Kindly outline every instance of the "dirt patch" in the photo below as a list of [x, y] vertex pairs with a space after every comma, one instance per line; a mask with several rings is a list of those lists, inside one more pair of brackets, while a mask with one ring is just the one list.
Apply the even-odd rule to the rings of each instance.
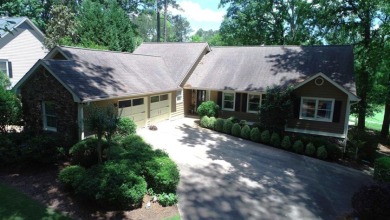
[[64, 214], [74, 219], [154, 219], [159, 220], [174, 216], [179, 214], [177, 206], [163, 207], [157, 203], [151, 203], [150, 208], [146, 209], [146, 204], [150, 200], [149, 196], [145, 195], [141, 208], [125, 211], [110, 211], [75, 199], [62, 185], [58, 180], [57, 176], [63, 165], [55, 166], [26, 170], [25, 168], [23, 171], [9, 168], [0, 170], [0, 180], [1, 182], [14, 187], [35, 200]]

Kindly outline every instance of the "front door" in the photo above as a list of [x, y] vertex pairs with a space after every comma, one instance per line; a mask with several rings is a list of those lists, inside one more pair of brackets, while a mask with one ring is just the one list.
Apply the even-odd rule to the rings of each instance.
[[205, 100], [206, 102], [206, 90], [197, 90], [197, 95], [196, 110]]

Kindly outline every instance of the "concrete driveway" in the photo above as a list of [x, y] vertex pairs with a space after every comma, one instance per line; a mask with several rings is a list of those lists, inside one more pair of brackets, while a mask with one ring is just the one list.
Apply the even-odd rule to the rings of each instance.
[[164, 122], [157, 125], [159, 131], [151, 131], [147, 129], [139, 129], [138, 133], [156, 148], [164, 149], [178, 165], [180, 169], [180, 182], [177, 192], [179, 196], [179, 207], [182, 219], [325, 219], [335, 219], [344, 213], [351, 211], [351, 197], [361, 186], [372, 182], [371, 176], [358, 171], [335, 164], [291, 153], [285, 151], [222, 134], [198, 127], [193, 119], [186, 118], [170, 122]]

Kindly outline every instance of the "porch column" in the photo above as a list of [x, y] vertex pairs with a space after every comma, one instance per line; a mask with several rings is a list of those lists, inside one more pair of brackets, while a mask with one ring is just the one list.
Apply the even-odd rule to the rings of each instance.
[[85, 138], [84, 133], [84, 118], [83, 105], [82, 103], [78, 103], [78, 123], [79, 133], [78, 131], [79, 135], [79, 140], [83, 140]]

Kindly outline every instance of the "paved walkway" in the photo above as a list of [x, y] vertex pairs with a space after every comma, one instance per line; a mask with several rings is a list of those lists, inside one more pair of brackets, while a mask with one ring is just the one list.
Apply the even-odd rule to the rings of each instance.
[[200, 128], [194, 123], [194, 119], [185, 118], [171, 122], [164, 122], [157, 125], [158, 130], [139, 129], [138, 133], [148, 142], [157, 148], [164, 149], [179, 166], [181, 178], [177, 192], [179, 196], [179, 208], [183, 219], [293, 219], [335, 219], [342, 214], [351, 211], [351, 198], [354, 192], [361, 186], [372, 182], [371, 176], [361, 172], [332, 163], [322, 161], [259, 144]]

